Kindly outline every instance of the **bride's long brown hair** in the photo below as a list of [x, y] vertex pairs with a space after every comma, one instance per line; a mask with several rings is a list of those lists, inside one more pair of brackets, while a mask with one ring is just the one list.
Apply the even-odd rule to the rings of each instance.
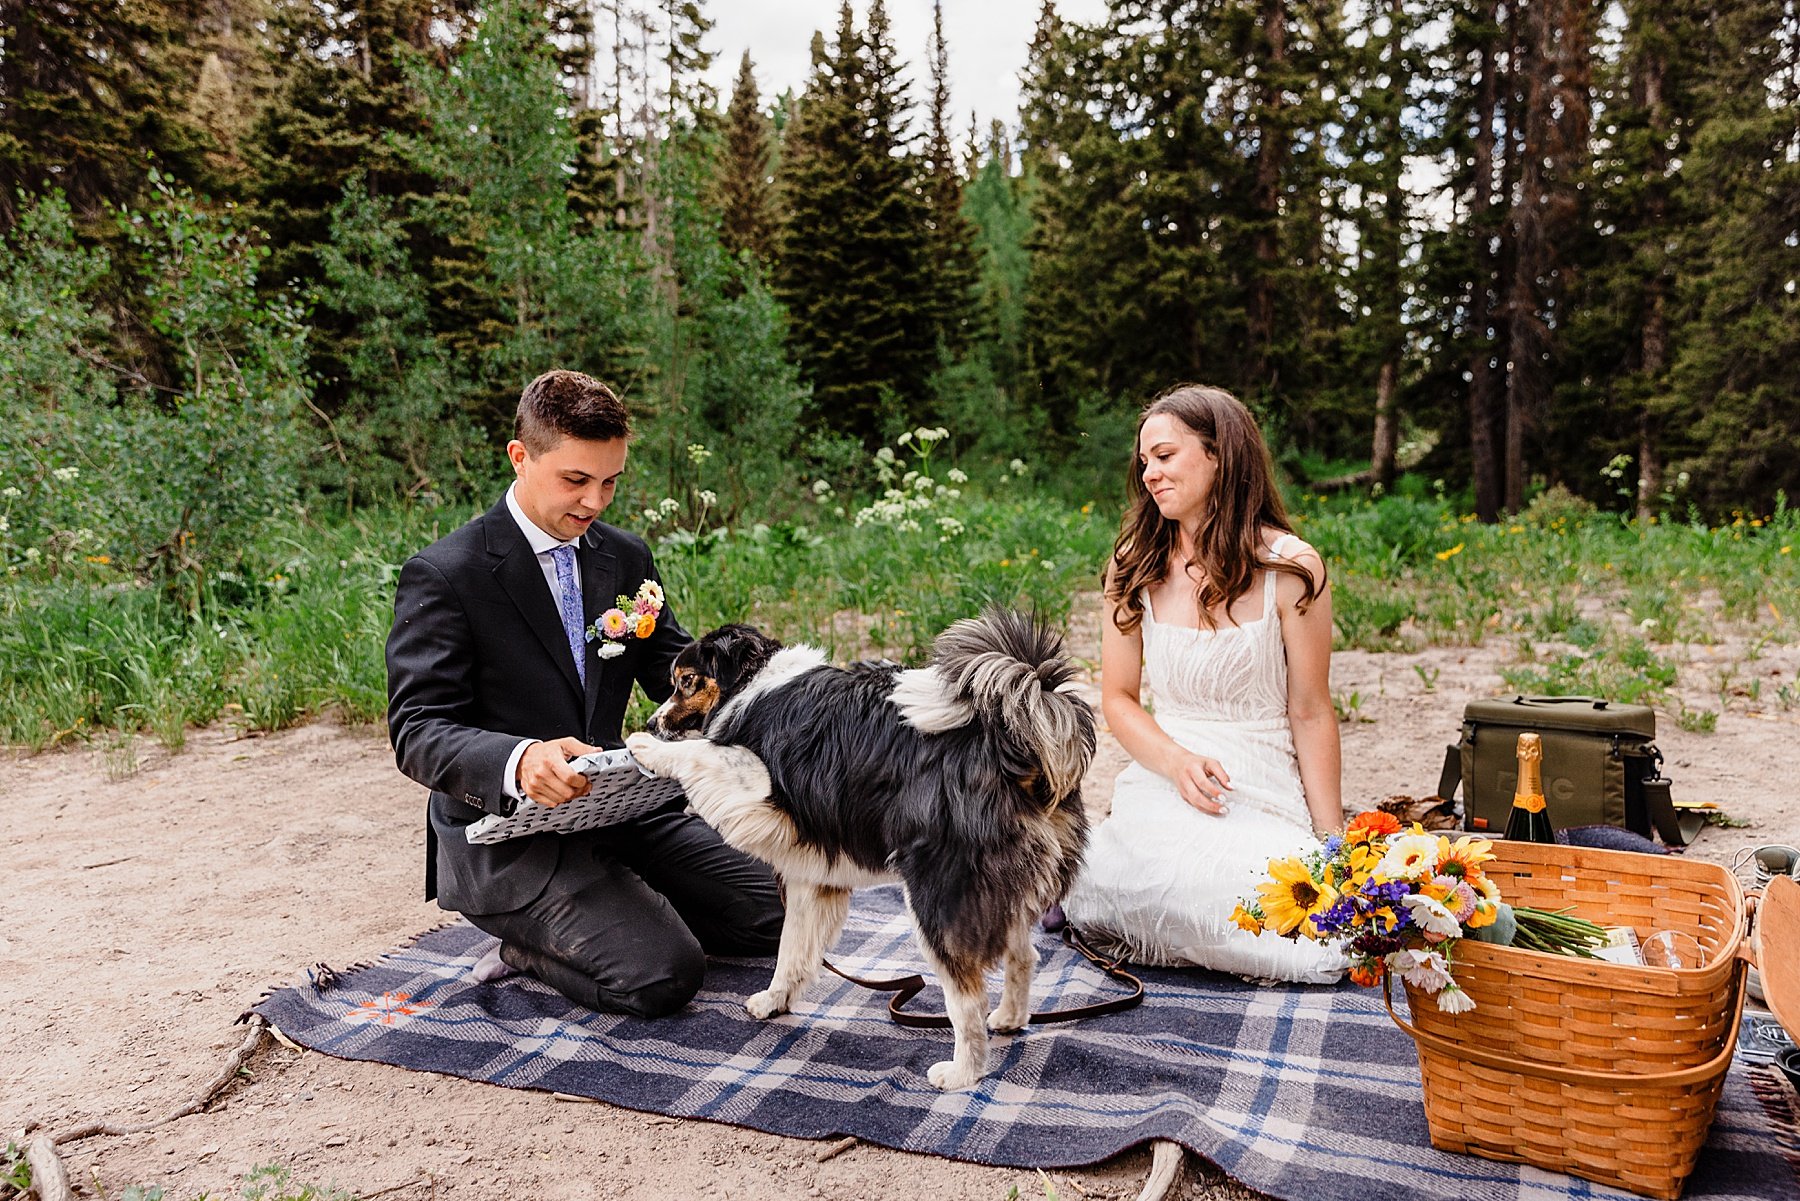
[[1138, 445], [1144, 423], [1156, 415], [1172, 415], [1195, 433], [1218, 464], [1203, 518], [1194, 538], [1194, 564], [1203, 566], [1197, 586], [1198, 619], [1210, 629], [1216, 625], [1212, 610], [1217, 606], [1229, 615], [1230, 605], [1249, 590], [1259, 567], [1299, 577], [1305, 591], [1296, 609], [1303, 613], [1322, 588], [1306, 569], [1287, 559], [1265, 560], [1261, 533], [1266, 528], [1293, 534], [1293, 528], [1275, 483], [1271, 456], [1250, 411], [1226, 390], [1184, 383], [1161, 393], [1141, 413], [1131, 450], [1128, 488], [1130, 504], [1114, 547], [1104, 593], [1114, 606], [1113, 621], [1128, 636], [1139, 629], [1144, 618], [1142, 591], [1168, 577], [1179, 545], [1179, 522], [1163, 517], [1143, 481]]

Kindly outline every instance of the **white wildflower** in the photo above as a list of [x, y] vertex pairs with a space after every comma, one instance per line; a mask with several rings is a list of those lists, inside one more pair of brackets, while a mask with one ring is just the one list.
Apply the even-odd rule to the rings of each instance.
[[828, 495], [832, 492], [832, 487], [825, 479], [820, 479], [815, 481], [812, 487], [813, 496], [822, 498]]
[[958, 484], [967, 483], [968, 477], [962, 470], [955, 468], [950, 468], [947, 473], [947, 478], [953, 483]]
[[1041, 566], [1046, 571], [1055, 571], [1055, 564], [1051, 561], [1046, 559], [1042, 561]]
[[1022, 476], [1026, 474], [1028, 470], [1028, 466], [1022, 459], [1014, 458], [1009, 462], [1009, 470], [1013, 475]]
[[932, 428], [920, 427], [914, 431], [914, 434], [922, 444], [933, 444], [948, 437], [948, 430], [942, 427]]
[[678, 511], [681, 507], [681, 503], [673, 498], [669, 497], [664, 497], [658, 504], [659, 511], [666, 515]]
[[716, 505], [717, 501], [717, 496], [712, 490], [701, 490], [699, 493], [699, 499], [704, 506], [710, 507]]
[[56, 480], [66, 482], [79, 478], [80, 470], [77, 466], [67, 466], [52, 470], [52, 475]]
[[1374, 872], [1388, 880], [1414, 879], [1428, 874], [1437, 864], [1439, 849], [1438, 836], [1426, 834], [1412, 834], [1393, 839]]
[[890, 464], [895, 461], [895, 453], [891, 448], [884, 446], [877, 450], [875, 454], [875, 462]]
[[704, 444], [695, 443], [687, 445], [686, 450], [691, 462], [697, 465], [702, 463], [714, 455]]
[[647, 524], [653, 525], [660, 521], [663, 515], [658, 509], [653, 508], [649, 508], [642, 511], [642, 516]]
[[1461, 988], [1451, 982], [1437, 993], [1437, 1005], [1441, 1011], [1452, 1014], [1460, 1014], [1474, 1009], [1476, 1005], [1472, 998]]
[[913, 487], [916, 492], [925, 492], [929, 491], [935, 487], [935, 481], [929, 477], [923, 476], [919, 476], [913, 482]]
[[1414, 923], [1429, 936], [1435, 935], [1447, 938], [1460, 936], [1461, 928], [1454, 916], [1445, 906], [1433, 898], [1420, 894], [1414, 894], [1402, 898], [1401, 904], [1411, 913]]
[[965, 530], [964, 524], [956, 518], [947, 516], [941, 516], [936, 520], [940, 530], [939, 542], [948, 542], [963, 534]]
[[23, 494], [18, 487], [10, 485], [0, 490], [0, 499], [12, 500], [20, 498]]
[[914, 435], [911, 431], [902, 433], [897, 437], [897, 442], [901, 445], [907, 445], [912, 442]]

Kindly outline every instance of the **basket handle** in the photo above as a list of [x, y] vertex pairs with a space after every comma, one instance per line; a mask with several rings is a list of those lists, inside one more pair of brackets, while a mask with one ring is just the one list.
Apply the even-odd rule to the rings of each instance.
[[1650, 1074], [1632, 1074], [1622, 1079], [1621, 1073], [1557, 1067], [1498, 1054], [1483, 1048], [1458, 1044], [1410, 1024], [1397, 1014], [1392, 1003], [1392, 972], [1383, 971], [1383, 999], [1391, 1020], [1420, 1045], [1444, 1054], [1498, 1070], [1520, 1073], [1566, 1084], [1615, 1087], [1626, 1081], [1635, 1087], [1676, 1086], [1702, 1082], [1722, 1071], [1734, 1053], [1748, 990], [1745, 986], [1745, 965], [1740, 961], [1735, 967], [1737, 998], [1734, 1015], [1722, 1048], [1710, 1061], [1694, 1067]]

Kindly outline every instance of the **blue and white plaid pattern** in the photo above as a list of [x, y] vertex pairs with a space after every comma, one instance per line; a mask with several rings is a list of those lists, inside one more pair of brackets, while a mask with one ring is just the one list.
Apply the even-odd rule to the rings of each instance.
[[[679, 1015], [654, 1021], [593, 1013], [526, 977], [477, 985], [468, 970], [494, 941], [464, 923], [438, 929], [321, 989], [307, 984], [278, 991], [255, 1008], [294, 1041], [335, 1056], [383, 1062], [500, 1084], [590, 1096], [633, 1109], [720, 1121], [807, 1139], [848, 1133], [872, 1143], [993, 1165], [1053, 1168], [1095, 1163], [1153, 1138], [1177, 1140], [1258, 1191], [1304, 1201], [1366, 1201], [1373, 1196], [1504, 1199], [1627, 1198], [1632, 1195], [1560, 1174], [1435, 1151], [1428, 1143], [1414, 1045], [1389, 1020], [1375, 991], [1354, 988], [1261, 988], [1199, 971], [1145, 971], [1146, 1001], [1131, 1011], [994, 1038], [990, 1074], [971, 1092], [942, 1094], [923, 1078], [926, 1067], [950, 1054], [950, 1032], [899, 1029], [885, 1015], [886, 999], [826, 974], [793, 1014], [763, 1023], [747, 1016], [742, 999], [767, 985], [770, 960], [714, 959], [703, 992]], [[1733, 1065], [1709, 1143], [1686, 1190], [1687, 1201], [1794, 1197], [1797, 1183], [1741, 1066]], [[896, 887], [860, 892], [832, 960], [854, 975], [889, 976], [922, 969]], [[1033, 997], [1037, 1008], [1066, 1007], [1119, 991], [1075, 953], [1043, 935]], [[941, 996], [933, 987], [908, 1007], [941, 1012]]]
[[583, 606], [575, 569], [575, 547], [566, 544], [555, 547], [549, 552], [555, 568], [558, 585], [557, 603], [561, 620], [581, 683], [585, 689], [587, 661]]

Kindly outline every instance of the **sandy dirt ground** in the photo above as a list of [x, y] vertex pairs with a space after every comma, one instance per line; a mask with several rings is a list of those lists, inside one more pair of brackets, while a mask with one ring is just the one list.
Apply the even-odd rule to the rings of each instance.
[[[322, 723], [251, 739], [224, 727], [193, 731], [181, 755], [148, 744], [74, 749], [0, 761], [0, 805], [9, 847], [0, 897], [0, 1129], [13, 1138], [31, 1121], [55, 1131], [98, 1119], [127, 1124], [163, 1115], [202, 1089], [245, 1034], [233, 1021], [264, 992], [319, 962], [340, 966], [372, 957], [444, 916], [420, 898], [424, 795], [395, 771], [382, 730]], [[143, 1135], [88, 1138], [63, 1150], [82, 1195], [118, 1197], [126, 1184], [161, 1184], [172, 1199], [236, 1196], [238, 1179], [255, 1165], [285, 1163], [299, 1179], [375, 1197], [727, 1199], [925, 1197], [964, 1198], [1045, 1197], [1042, 1178], [861, 1145], [821, 1164], [818, 1144], [320, 1056], [279, 1047], [264, 1049], [215, 1107]], [[1730, 665], [1736, 689], [1713, 733], [1686, 733], [1662, 713], [1658, 733], [1679, 797], [1716, 800], [1747, 828], [1708, 828], [1690, 854], [1721, 863], [1747, 845], [1800, 842], [1800, 797], [1792, 764], [1800, 716], [1767, 700], [1800, 672], [1800, 649], [1728, 643], [1689, 651], [1680, 686], [1688, 704], [1717, 708], [1720, 667]], [[1333, 691], [1359, 697], [1356, 718], [1342, 725], [1347, 803], [1355, 809], [1396, 793], [1429, 794], [1466, 700], [1504, 691], [1498, 671], [1514, 652], [1500, 640], [1486, 646], [1393, 654], [1341, 653], [1334, 662]], [[1061, 1198], [1135, 1198], [1150, 1166], [1142, 1148], [1096, 1168], [1048, 1173]], [[1177, 1197], [1234, 1198], [1254, 1195], [1192, 1161]], [[1090, 778], [1089, 804], [1103, 812], [1124, 756], [1109, 738]], [[1075, 633], [1075, 647], [1093, 647], [1091, 624]]]

